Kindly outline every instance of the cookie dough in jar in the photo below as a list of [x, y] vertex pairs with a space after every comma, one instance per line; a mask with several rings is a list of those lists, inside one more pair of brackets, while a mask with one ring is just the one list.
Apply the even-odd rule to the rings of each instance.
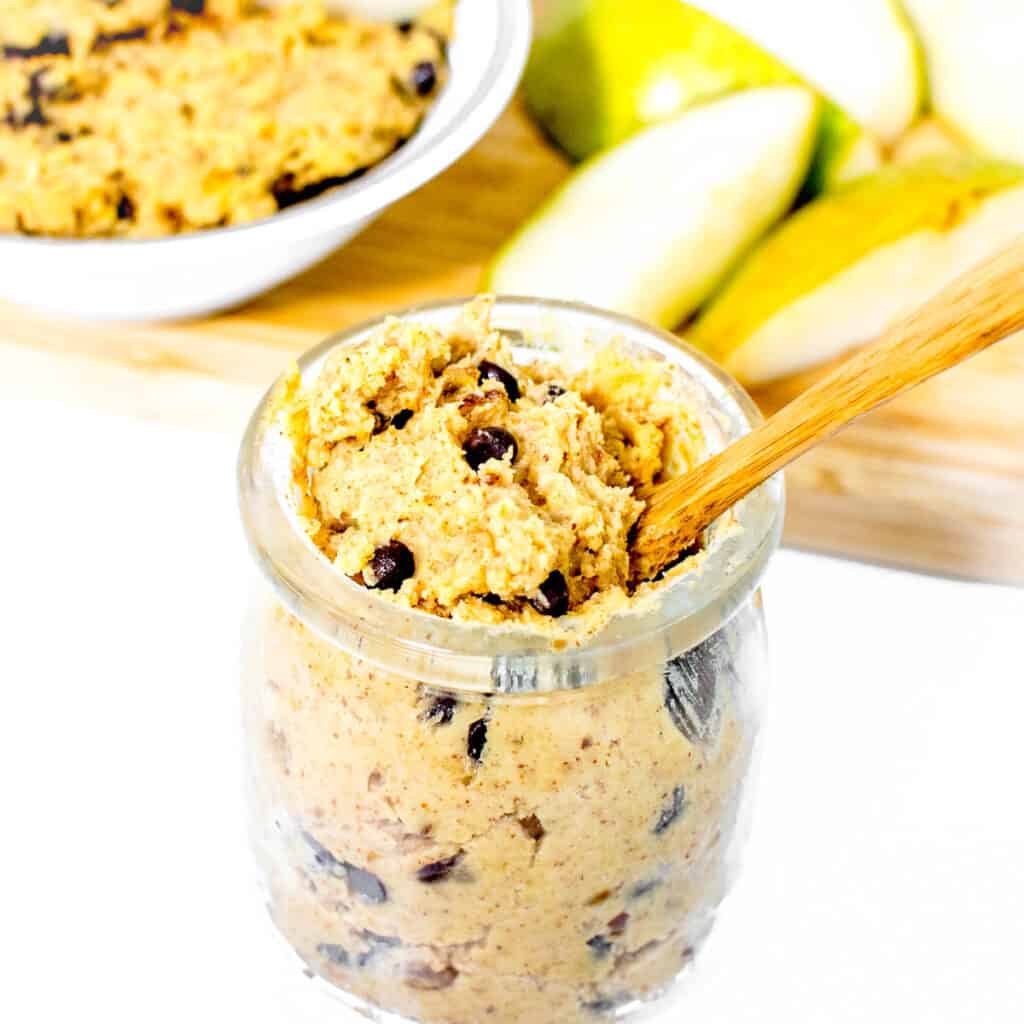
[[629, 580], [629, 543], [646, 488], [691, 467], [747, 430], [757, 415], [740, 389], [699, 356], [652, 328], [575, 305], [487, 298], [422, 309], [357, 329], [312, 351], [263, 401], [243, 445], [240, 467], [241, 508], [252, 551], [269, 585], [255, 604], [247, 629], [243, 681], [251, 832], [273, 923], [304, 963], [310, 982], [381, 1019], [439, 1024], [578, 1024], [624, 1018], [654, 999], [667, 998], [699, 949], [734, 876], [767, 663], [758, 584], [781, 528], [782, 483], [772, 479], [720, 520], [662, 578], [635, 586]]

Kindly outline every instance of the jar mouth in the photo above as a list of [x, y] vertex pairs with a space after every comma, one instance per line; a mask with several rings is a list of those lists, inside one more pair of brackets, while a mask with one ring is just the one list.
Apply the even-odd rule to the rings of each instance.
[[[785, 493], [781, 475], [769, 479], [730, 510], [730, 528], [711, 526], [699, 568], [679, 575], [651, 593], [638, 607], [615, 614], [598, 633], [576, 645], [514, 626], [498, 627], [449, 619], [397, 605], [349, 580], [322, 555], [299, 525], [290, 495], [291, 443], [267, 414], [272, 387], [254, 411], [241, 445], [238, 468], [239, 506], [249, 547], [263, 575], [285, 608], [324, 639], [382, 670], [448, 689], [488, 693], [544, 693], [593, 685], [666, 660], [692, 648], [724, 624], [756, 589], [781, 536]], [[701, 419], [710, 453], [721, 449], [760, 423], [760, 412], [740, 385], [703, 354], [671, 334], [628, 317], [573, 302], [500, 295], [492, 308], [492, 325], [523, 338], [514, 349], [568, 355], [590, 343], [613, 343], [639, 355], [664, 361]], [[388, 317], [380, 316], [327, 338], [297, 360], [305, 381], [315, 377], [324, 358], [338, 346], [362, 343]], [[469, 297], [413, 306], [388, 314], [445, 329], [453, 324]]]

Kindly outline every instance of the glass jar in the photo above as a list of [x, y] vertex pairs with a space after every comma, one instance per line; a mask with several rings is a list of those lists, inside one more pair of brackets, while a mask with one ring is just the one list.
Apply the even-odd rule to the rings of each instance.
[[[252, 839], [274, 921], [315, 980], [376, 1020], [451, 1024], [580, 1024], [624, 1017], [669, 990], [699, 949], [734, 874], [767, 660], [758, 583], [780, 536], [783, 505], [782, 480], [771, 479], [708, 530], [702, 563], [583, 643], [559, 645], [519, 632], [441, 619], [387, 602], [339, 574], [307, 540], [288, 501], [289, 444], [265, 417], [266, 399], [253, 418], [240, 455], [240, 503], [249, 543], [268, 585], [250, 617], [245, 643], [243, 694]], [[758, 413], [742, 390], [704, 357], [653, 328], [594, 309], [548, 301], [499, 299], [492, 322], [515, 337], [516, 360], [578, 358], [586, 339], [665, 361], [680, 399], [696, 415], [712, 452], [749, 430]], [[375, 323], [330, 339], [299, 361], [308, 380], [331, 348], [364, 341]], [[452, 323], [463, 303], [449, 302], [400, 314], [444, 328]]]

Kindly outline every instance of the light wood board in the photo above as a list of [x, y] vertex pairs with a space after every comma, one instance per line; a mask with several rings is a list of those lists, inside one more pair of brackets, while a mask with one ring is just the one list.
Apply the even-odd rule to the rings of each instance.
[[[382, 312], [421, 301], [474, 292], [483, 263], [567, 172], [564, 161], [542, 140], [516, 104], [477, 147], [441, 177], [392, 208], [355, 241], [305, 274], [238, 310], [219, 317], [177, 325], [105, 325], [57, 321], [0, 305], [0, 395], [46, 397], [177, 423], [238, 433], [258, 396], [289, 358], [332, 332]], [[828, 445], [807, 455], [789, 473], [788, 544], [929, 571], [1024, 584], [1024, 338], [1015, 338], [859, 421]], [[785, 401], [802, 382], [794, 381], [756, 397], [768, 411]]]

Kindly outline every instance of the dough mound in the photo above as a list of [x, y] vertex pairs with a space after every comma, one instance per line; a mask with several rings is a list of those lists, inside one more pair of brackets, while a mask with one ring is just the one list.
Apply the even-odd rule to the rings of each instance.
[[[341, 570], [398, 602], [445, 617], [540, 626], [563, 613], [599, 619], [628, 603], [629, 534], [644, 506], [635, 491], [661, 479], [668, 466], [685, 469], [700, 451], [700, 431], [668, 392], [668, 371], [657, 360], [634, 360], [612, 347], [597, 349], [582, 369], [540, 361], [516, 364], [509, 338], [490, 324], [491, 299], [484, 297], [468, 306], [450, 333], [390, 318], [365, 344], [335, 350], [312, 383], [304, 386], [294, 370], [275, 403], [295, 434], [298, 482], [312, 537]], [[378, 579], [381, 559], [397, 545], [411, 554], [412, 573]]]
[[446, 73], [444, 19], [434, 11], [432, 21], [401, 26], [327, 14], [320, 0], [311, 0], [265, 9], [236, 0], [124, 0], [110, 5], [97, 0], [0, 0], [0, 230], [71, 237], [107, 236], [144, 238], [253, 221], [343, 183], [383, 160], [413, 134], [440, 91]]

